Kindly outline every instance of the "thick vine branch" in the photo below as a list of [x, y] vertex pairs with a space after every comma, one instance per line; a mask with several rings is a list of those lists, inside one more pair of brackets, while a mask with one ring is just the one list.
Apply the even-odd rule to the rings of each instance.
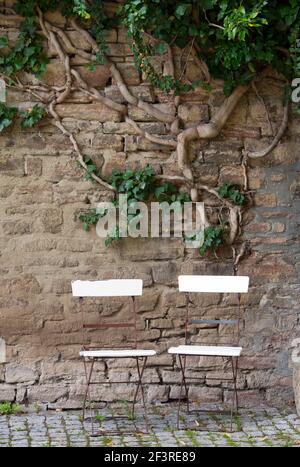
[[[118, 87], [121, 94], [126, 101], [130, 104], [135, 106], [144, 111], [159, 121], [166, 123], [172, 124], [175, 119], [173, 115], [166, 113], [161, 111], [153, 105], [142, 100], [134, 96], [130, 91], [123, 78], [121, 73], [115, 64], [106, 57], [106, 61], [109, 69]], [[96, 54], [98, 50], [98, 46], [96, 42], [87, 30], [82, 29], [77, 23], [74, 19], [71, 22], [71, 23], [75, 30], [81, 33], [92, 47]]]
[[[59, 96], [55, 96], [49, 104], [47, 108], [49, 113], [54, 119], [54, 125], [65, 135], [69, 138], [77, 155], [78, 162], [87, 172], [88, 167], [84, 160], [84, 156], [73, 133], [67, 130], [56, 111], [55, 107], [58, 103], [62, 103], [69, 95], [71, 91], [72, 81], [72, 75], [69, 56], [64, 51], [57, 36], [57, 32], [53, 32], [53, 29], [44, 20], [41, 10], [38, 8], [39, 21], [43, 32], [55, 48], [65, 68], [66, 74], [66, 78], [65, 89], [61, 92]], [[92, 172], [91, 177], [98, 183], [109, 190], [116, 191], [111, 185]], [[83, 87], [85, 87], [82, 79], [79, 74], [76, 77]]]
[[193, 175], [188, 163], [188, 146], [191, 141], [198, 139], [212, 139], [218, 136], [230, 117], [237, 104], [248, 90], [250, 86], [238, 86], [233, 92], [230, 97], [227, 98], [221, 107], [212, 118], [210, 122], [205, 124], [200, 124], [199, 126], [185, 130], [178, 135], [178, 140], [177, 151], [179, 168], [182, 169], [184, 175], [188, 180], [193, 181]]
[[[204, 191], [216, 197], [227, 211], [230, 228], [228, 243], [232, 244], [240, 232], [242, 208], [221, 197], [216, 189], [203, 185], [195, 184], [188, 156], [189, 145], [193, 140], [212, 139], [218, 136], [230, 117], [237, 104], [251, 86], [238, 86], [211, 119], [209, 123], [202, 124], [182, 131], [178, 111], [180, 97], [171, 94], [174, 101], [175, 113], [161, 111], [156, 105], [144, 101], [132, 93], [131, 89], [126, 83], [117, 65], [106, 56], [106, 64], [126, 104], [120, 104], [104, 96], [101, 91], [94, 87], [89, 86], [87, 82], [76, 69], [71, 66], [71, 58], [76, 55], [93, 64], [97, 64], [99, 49], [96, 41], [88, 31], [80, 27], [74, 19], [70, 19], [70, 24], [87, 41], [88, 47], [76, 44], [71, 34], [47, 21], [38, 7], [38, 18], [43, 33], [63, 64], [65, 71], [65, 85], [60, 87], [41, 85], [23, 85], [18, 78], [10, 86], [14, 86], [18, 89], [29, 92], [43, 103], [53, 120], [53, 125], [69, 138], [81, 166], [87, 171], [88, 167], [84, 160], [84, 156], [74, 134], [66, 128], [56, 109], [56, 105], [66, 101], [72, 91], [80, 91], [94, 100], [120, 113], [121, 119], [131, 125], [137, 134], [156, 144], [173, 149], [177, 149], [178, 165], [184, 176], [158, 176], [157, 179], [166, 180], [189, 187], [192, 201], [198, 201], [199, 191]], [[128, 117], [128, 104], [142, 110], [159, 122], [163, 122], [170, 131], [170, 137], [159, 136], [150, 134], [142, 129], [136, 122]], [[271, 145], [263, 151], [245, 154], [242, 163], [244, 174], [244, 190], [248, 189], [247, 164], [247, 155], [251, 158], [260, 158], [270, 153], [280, 141], [288, 125], [288, 106], [286, 106], [280, 128]], [[198, 66], [202, 77], [207, 83], [211, 79], [207, 65], [201, 61], [197, 53], [198, 44], [192, 39], [183, 74], [191, 57]], [[167, 48], [164, 73], [175, 78], [175, 71], [172, 46], [172, 41]], [[113, 187], [99, 176], [92, 172], [91, 177], [102, 186], [109, 190], [115, 191]], [[258, 94], [255, 83], [251, 83], [259, 99], [265, 104]], [[206, 16], [209, 25], [224, 29], [210, 22]], [[238, 259], [245, 253], [241, 249]], [[206, 218], [206, 226], [210, 225]]]
[[126, 117], [125, 120], [128, 124], [130, 124], [139, 135], [154, 143], [164, 146], [170, 147], [171, 148], [176, 149], [177, 145], [176, 141], [172, 139], [164, 139], [160, 137], [153, 135], [152, 135], [145, 131], [140, 128], [136, 122], [128, 117]]
[[279, 129], [277, 134], [270, 145], [268, 147], [261, 151], [255, 152], [247, 152], [247, 156], [253, 159], [255, 159], [262, 158], [268, 155], [272, 150], [276, 148], [279, 143], [281, 139], [284, 135], [286, 131], [288, 126], [289, 116], [289, 104], [286, 104], [284, 108], [283, 118]]

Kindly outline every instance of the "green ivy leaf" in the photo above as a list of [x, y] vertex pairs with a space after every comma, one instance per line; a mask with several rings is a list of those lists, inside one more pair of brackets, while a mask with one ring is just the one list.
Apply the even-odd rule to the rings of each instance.
[[6, 36], [1, 36], [0, 39], [0, 49], [5, 48], [8, 46], [8, 37]]

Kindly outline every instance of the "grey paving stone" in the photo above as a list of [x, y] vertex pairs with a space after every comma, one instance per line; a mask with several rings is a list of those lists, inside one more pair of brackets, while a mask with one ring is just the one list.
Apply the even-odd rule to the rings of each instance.
[[229, 433], [230, 424], [228, 417], [218, 416], [205, 414], [197, 419], [197, 424], [194, 416], [184, 413], [181, 419], [181, 429], [177, 430], [176, 416], [172, 405], [154, 407], [149, 412], [149, 432], [147, 433], [144, 419], [141, 411], [134, 421], [121, 418], [114, 420], [108, 419], [112, 413], [106, 409], [101, 412], [106, 418], [100, 423], [95, 421], [95, 429], [101, 434], [95, 438], [91, 436], [92, 432], [91, 423], [82, 423], [80, 418], [81, 412], [70, 412], [62, 413], [50, 412], [39, 414], [29, 414], [21, 416], [0, 416], [0, 447], [24, 447], [28, 446], [37, 447], [81, 447], [85, 446], [98, 447], [102, 446], [115, 447], [123, 446], [136, 447], [144, 446], [155, 447], [209, 447], [216, 446], [231, 447], [240, 446], [244, 447], [253, 446], [266, 447], [273, 446], [277, 447], [294, 445], [299, 447], [300, 437], [300, 421], [296, 414], [282, 413], [275, 409], [260, 409], [256, 411], [243, 409], [239, 414], [238, 424], [234, 423], [234, 433]]

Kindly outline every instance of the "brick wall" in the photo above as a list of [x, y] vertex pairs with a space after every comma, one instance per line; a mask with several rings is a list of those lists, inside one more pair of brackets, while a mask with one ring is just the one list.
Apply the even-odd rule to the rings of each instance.
[[[156, 349], [159, 355], [150, 362], [146, 374], [148, 400], [154, 402], [178, 398], [180, 376], [177, 364], [165, 349], [183, 341], [184, 298], [177, 293], [177, 275], [182, 274], [233, 274], [231, 250], [224, 249], [218, 259], [208, 256], [203, 259], [191, 251], [186, 251], [179, 240], [155, 239], [126, 240], [108, 249], [93, 231], [86, 233], [77, 219], [78, 213], [100, 200], [107, 200], [108, 193], [84, 180], [82, 171], [76, 164], [70, 141], [46, 120], [37, 128], [23, 133], [18, 125], [0, 135], [0, 335], [6, 342], [7, 364], [0, 364], [0, 399], [30, 403], [44, 403], [52, 407], [80, 407], [83, 394], [83, 370], [78, 354], [82, 340], [79, 305], [71, 296], [70, 281], [76, 279], [143, 278], [145, 287], [144, 296], [138, 300], [140, 345]], [[291, 372], [289, 368], [290, 343], [299, 333], [299, 283], [298, 279], [299, 253], [298, 239], [299, 185], [298, 143], [300, 138], [299, 120], [294, 117], [281, 144], [263, 160], [251, 161], [249, 169], [250, 189], [254, 191], [254, 205], [244, 217], [244, 238], [250, 241], [252, 254], [239, 265], [238, 273], [251, 276], [251, 291], [243, 300], [244, 327], [241, 341], [245, 349], [239, 379], [240, 398], [243, 404], [255, 404], [265, 400], [272, 404], [285, 404], [293, 400]], [[158, 173], [177, 174], [175, 154], [136, 135], [117, 113], [91, 101], [84, 94], [76, 93], [57, 109], [66, 126], [76, 132], [81, 145], [106, 175], [114, 168], [140, 168], [150, 162]], [[266, 147], [272, 133], [261, 101], [252, 90], [243, 98], [220, 137], [212, 141], [192, 145], [193, 166], [199, 182], [216, 186], [227, 181], [243, 183], [242, 150]], [[117, 63], [133, 93], [161, 108], [175, 112], [169, 97], [141, 82], [123, 30], [113, 30], [107, 35], [109, 55]], [[209, 378], [227, 372], [222, 363], [208, 359], [192, 362], [188, 373], [201, 379], [191, 387], [191, 397], [209, 401], [219, 401], [228, 399], [228, 388]], [[182, 97], [179, 115], [185, 127], [207, 119], [224, 101], [221, 83], [217, 83], [211, 94], [198, 90]], [[215, 295], [193, 297], [192, 314], [209, 317], [230, 314], [236, 305], [232, 298]], [[82, 59], [74, 56], [73, 63], [90, 83], [104, 90], [104, 94], [122, 103], [122, 98], [106, 67], [98, 66], [96, 72], [88, 72]], [[257, 86], [267, 105], [273, 130], [279, 126], [282, 110], [281, 90], [270, 76]], [[118, 300], [111, 301], [87, 302], [84, 309], [87, 317], [93, 320], [100, 316], [122, 316], [128, 308]], [[153, 120], [141, 110], [129, 106], [129, 115], [151, 134], [167, 135], [166, 126]], [[97, 372], [118, 380], [122, 374], [133, 382], [135, 377], [129, 362], [113, 363], [107, 368], [100, 364]], [[59, 85], [64, 82], [64, 71], [52, 49], [51, 63], [44, 79], [46, 83]], [[95, 388], [95, 399], [132, 399], [133, 385], [112, 391]], [[31, 97], [9, 90], [7, 103], [27, 107], [33, 103]], [[7, 32], [11, 41], [16, 40], [18, 24], [1, 18], [0, 27]], [[206, 342], [222, 333], [222, 329], [200, 329], [199, 340]], [[190, 62], [188, 74], [193, 80], [198, 72]], [[51, 13], [53, 23], [64, 25], [64, 19]], [[115, 341], [115, 336], [107, 333], [106, 341]], [[158, 58], [156, 66], [162, 69], [163, 63]], [[204, 196], [207, 204], [215, 201]], [[70, 35], [77, 36], [77, 32], [69, 30]]]

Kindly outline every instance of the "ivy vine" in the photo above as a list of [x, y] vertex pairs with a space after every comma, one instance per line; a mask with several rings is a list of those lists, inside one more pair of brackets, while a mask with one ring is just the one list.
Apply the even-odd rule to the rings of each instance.
[[[11, 11], [24, 17], [17, 42], [13, 46], [5, 34], [0, 35], [0, 75], [8, 87], [34, 95], [34, 100], [41, 102], [26, 111], [0, 104], [0, 132], [11, 126], [19, 116], [22, 129], [33, 127], [47, 114], [51, 119], [51, 123], [69, 138], [80, 166], [85, 170], [86, 178], [114, 192], [127, 194], [130, 202], [156, 200], [160, 202], [197, 201], [202, 189], [215, 197], [229, 209], [228, 224], [208, 225], [205, 230], [200, 254], [204, 254], [208, 249], [215, 250], [224, 242], [229, 231], [229, 244], [233, 244], [239, 233], [239, 224], [242, 212], [247, 203], [247, 159], [264, 157], [276, 147], [285, 132], [288, 122], [288, 99], [285, 99], [282, 122], [271, 144], [263, 151], [244, 154], [245, 186], [244, 192], [236, 184], [228, 183], [216, 189], [197, 184], [188, 155], [190, 141], [200, 139], [211, 139], [219, 134], [239, 101], [256, 81], [265, 69], [270, 66], [280, 74], [287, 86], [295, 77], [300, 77], [300, 54], [297, 46], [300, 24], [300, 6], [298, 0], [163, 0], [125, 0], [114, 19], [107, 17], [104, 0], [17, 0]], [[142, 137], [163, 147], [167, 146], [176, 152], [178, 166], [183, 176], [169, 176], [159, 184], [152, 168], [148, 166], [140, 171], [115, 172], [107, 181], [91, 159], [83, 154], [75, 134], [67, 129], [56, 110], [56, 104], [63, 103], [72, 91], [80, 91], [120, 114], [120, 121], [126, 121]], [[145, 80], [153, 86], [169, 94], [174, 103], [175, 115], [165, 112], [133, 95], [116, 64], [108, 56], [105, 39], [107, 29], [120, 26], [126, 26], [133, 53], [136, 67]], [[210, 92], [214, 79], [222, 79], [224, 83], [224, 93], [228, 97], [209, 122], [185, 129], [179, 115], [180, 95], [201, 86]], [[101, 90], [91, 87], [72, 65], [72, 57], [77, 54], [85, 60], [92, 71], [99, 64], [106, 64], [126, 104], [116, 102], [103, 95]], [[54, 48], [65, 69], [66, 81], [62, 87], [46, 86], [39, 80], [45, 71], [49, 61], [46, 48], [47, 42]], [[129, 118], [128, 104], [138, 107], [149, 114], [153, 119], [164, 123], [170, 132], [169, 139], [150, 134], [142, 130], [138, 123]], [[68, 31], [51, 24], [44, 13], [59, 9], [68, 22], [89, 43], [89, 51], [74, 43], [68, 35]], [[98, 222], [100, 214], [93, 210], [80, 215], [85, 229]], [[198, 66], [198, 76], [192, 83], [186, 72], [190, 61]], [[39, 79], [34, 85], [23, 82], [21, 72], [25, 72]], [[107, 239], [107, 245], [122, 236], [117, 228]], [[174, 179], [190, 192], [180, 190], [173, 184]], [[180, 59], [174, 60], [174, 50], [182, 49]], [[161, 67], [155, 65], [154, 58], [161, 55]], [[288, 86], [283, 95], [290, 96], [291, 92]]]
[[37, 125], [43, 118], [45, 114], [45, 109], [41, 106], [37, 104], [30, 108], [25, 111], [19, 109], [15, 107], [9, 107], [2, 103], [0, 103], [0, 133], [13, 124], [18, 116], [21, 120], [21, 128], [24, 129], [31, 128]]
[[9, 127], [13, 124], [14, 120], [17, 115], [18, 111], [18, 109], [14, 107], [8, 107], [4, 104], [0, 102], [0, 133], [5, 129]]
[[242, 206], [246, 203], [246, 199], [245, 195], [241, 192], [240, 188], [236, 185], [231, 183], [226, 183], [219, 187], [217, 191], [221, 198], [231, 200], [233, 203], [237, 205]]
[[[118, 194], [122, 194], [127, 196], [127, 202], [128, 206], [134, 206], [134, 204], [141, 201], [146, 202], [153, 201], [161, 203], [167, 203], [170, 205], [176, 202], [182, 204], [190, 201], [190, 195], [186, 192], [180, 192], [176, 186], [168, 182], [158, 186], [153, 168], [148, 164], [144, 169], [135, 171], [133, 170], [120, 171], [114, 170], [109, 182], [115, 189], [116, 195], [113, 201], [112, 201], [116, 208], [121, 209], [123, 207], [119, 205]], [[107, 212], [107, 210], [99, 212], [93, 208], [87, 212], [79, 213], [79, 219], [83, 224], [84, 230], [88, 231], [91, 226], [95, 226], [98, 222]], [[117, 227], [114, 231], [109, 233], [106, 240], [106, 246], [112, 245], [113, 241], [121, 239], [119, 227]], [[127, 217], [127, 227], [131, 220], [139, 214], [134, 214], [126, 213]], [[97, 169], [91, 159], [88, 159], [89, 166], [94, 174]]]

